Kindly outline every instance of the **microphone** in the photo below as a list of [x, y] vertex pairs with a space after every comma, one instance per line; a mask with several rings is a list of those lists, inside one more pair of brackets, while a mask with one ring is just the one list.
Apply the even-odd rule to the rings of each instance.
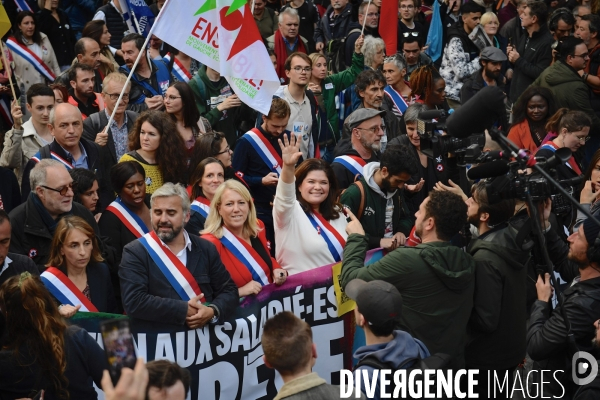
[[487, 163], [481, 164], [476, 167], [470, 169], [467, 173], [467, 177], [471, 180], [475, 180], [494, 177], [500, 176], [504, 175], [509, 172], [510, 168], [507, 162], [503, 160], [498, 160]]
[[463, 138], [475, 133], [480, 133], [489, 128], [497, 121], [500, 121], [502, 127], [506, 127], [506, 114], [504, 101], [505, 96], [501, 89], [496, 86], [487, 86], [482, 89], [458, 109], [453, 112], [448, 118], [446, 122], [446, 126], [449, 136], [459, 138]]
[[422, 120], [428, 121], [434, 119], [443, 119], [446, 115], [446, 114], [445, 110], [424, 110], [419, 113], [418, 117], [421, 121]]
[[509, 155], [502, 151], [489, 151], [484, 153], [480, 156], [481, 160], [480, 162], [492, 161], [497, 160], [506, 159], [510, 159]]
[[584, 180], [584, 174], [579, 176], [568, 179], [562, 180], [558, 182], [561, 186], [566, 187], [576, 187], [580, 185]]

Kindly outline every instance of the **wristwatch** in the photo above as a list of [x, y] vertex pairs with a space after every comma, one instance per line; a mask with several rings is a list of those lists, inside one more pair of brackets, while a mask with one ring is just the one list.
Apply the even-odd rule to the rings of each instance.
[[212, 308], [214, 312], [214, 316], [209, 322], [213, 324], [217, 323], [219, 319], [220, 313], [219, 315], [219, 311], [217, 307], [211, 304], [207, 306], [211, 308]]

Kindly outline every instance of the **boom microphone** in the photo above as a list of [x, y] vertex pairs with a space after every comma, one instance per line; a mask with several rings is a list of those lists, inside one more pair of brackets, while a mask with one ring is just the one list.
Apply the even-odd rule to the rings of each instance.
[[463, 138], [475, 133], [482, 133], [485, 129], [489, 129], [498, 120], [502, 127], [507, 127], [507, 121], [504, 100], [506, 95], [496, 86], [487, 86], [482, 89], [458, 109], [453, 112], [448, 118], [446, 122], [447, 131], [449, 136], [459, 138]]
[[475, 180], [487, 178], [500, 176], [504, 175], [509, 172], [510, 168], [507, 162], [503, 160], [498, 160], [487, 163], [481, 164], [476, 167], [470, 169], [467, 173], [467, 177], [471, 180]]
[[421, 120], [428, 121], [434, 119], [443, 119], [446, 115], [446, 114], [445, 110], [424, 110], [419, 113], [418, 118]]

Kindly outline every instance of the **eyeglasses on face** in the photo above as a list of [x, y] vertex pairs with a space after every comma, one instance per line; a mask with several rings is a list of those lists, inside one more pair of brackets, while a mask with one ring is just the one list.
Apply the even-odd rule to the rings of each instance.
[[295, 72], [300, 73], [305, 72], [303, 73], [307, 73], [311, 72], [312, 68], [310, 67], [306, 67], [296, 66], [292, 68]]
[[[116, 93], [110, 94], [105, 92], [109, 97], [112, 101], [118, 100], [120, 93]], [[130, 93], [124, 93], [122, 99], [123, 100], [129, 100]]]
[[400, 5], [399, 9], [405, 9], [407, 10], [416, 8], [414, 6], [414, 5]]
[[385, 130], [385, 126], [381, 125], [380, 126], [376, 126], [369, 128], [363, 128], [357, 127], [356, 129], [362, 130], [369, 131], [374, 134], [376, 134], [380, 132], [378, 131], [383, 131]]
[[589, 136], [583, 136], [579, 135], [581, 136], [575, 136], [576, 139], [580, 142], [581, 142], [585, 143], [591, 139], [591, 137]]
[[225, 150], [222, 151], [215, 154], [215, 156], [227, 153], [229, 153], [231, 150], [229, 145], [227, 145], [225, 149]]
[[589, 57], [589, 53], [584, 53], [579, 55], [573, 54], [572, 57], [581, 57], [583, 59], [588, 59]]
[[43, 185], [41, 185], [41, 187], [58, 193], [62, 196], [66, 196], [66, 195], [70, 189], [72, 192], [76, 184], [73, 182], [69, 184], [60, 188], [53, 188]]

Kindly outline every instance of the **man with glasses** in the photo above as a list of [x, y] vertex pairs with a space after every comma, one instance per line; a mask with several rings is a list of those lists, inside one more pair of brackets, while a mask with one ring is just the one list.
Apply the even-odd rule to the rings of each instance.
[[[598, 134], [600, 129], [600, 120], [592, 107], [590, 99], [590, 89], [580, 75], [580, 71], [584, 71], [589, 59], [589, 55], [587, 47], [583, 39], [575, 37], [568, 37], [563, 39], [558, 49], [559, 53], [558, 60], [551, 66], [545, 69], [541, 74], [533, 83], [533, 85], [547, 88], [551, 90], [553, 94], [557, 108], [567, 108], [573, 110], [578, 110], [587, 114], [592, 120], [592, 126], [590, 130], [590, 135], [594, 136]], [[589, 149], [590, 153], [586, 152], [586, 156], [590, 156], [597, 149]]]
[[100, 187], [100, 203], [104, 208], [115, 198], [108, 182], [108, 176], [100, 156], [100, 149], [95, 143], [81, 137], [83, 132], [83, 123], [81, 113], [76, 107], [68, 103], [60, 103], [51, 111], [49, 119], [49, 126], [55, 141], [41, 148], [39, 152], [32, 157], [25, 167], [21, 188], [22, 200], [26, 201], [30, 196], [30, 192], [35, 190], [35, 186], [30, 186], [30, 174], [35, 165], [44, 159], [53, 159], [59, 161], [69, 170], [76, 168], [85, 168], [95, 173]]
[[[27, 256], [34, 261], [40, 271], [44, 271], [50, 252], [54, 231], [60, 218], [66, 215], [73, 215], [83, 218], [94, 230], [95, 234], [99, 239], [100, 233], [93, 215], [82, 205], [73, 201], [73, 181], [67, 169], [62, 162], [52, 159], [43, 159], [36, 163], [28, 176], [32, 189], [25, 202], [11, 211], [9, 215], [12, 228], [12, 235], [9, 252]], [[75, 108], [68, 104], [60, 104], [65, 107]]]
[[398, 24], [398, 45], [402, 44], [402, 40], [410, 34], [417, 36], [426, 37], [428, 32], [424, 26], [419, 22], [415, 20], [415, 16], [418, 10], [418, 0], [401, 0], [399, 3], [399, 12], [400, 18]]
[[132, 128], [139, 114], [133, 111], [127, 110], [131, 86], [128, 82], [128, 86], [118, 107], [110, 126], [106, 129], [109, 119], [112, 114], [117, 103], [118, 98], [126, 82], [126, 76], [116, 72], [107, 75], [104, 79], [102, 97], [105, 105], [105, 109], [101, 111], [90, 115], [83, 123], [83, 137], [89, 141], [93, 141], [99, 146], [103, 165], [106, 171], [109, 171], [128, 150], [128, 133]]
[[352, 22], [349, 27], [347, 36], [345, 42], [345, 66], [352, 66], [352, 56], [354, 52], [355, 43], [361, 35], [363, 23], [365, 27], [364, 32], [365, 37], [369, 35], [377, 38], [380, 37], [378, 30], [379, 22], [379, 8], [373, 3], [364, 2], [360, 4], [358, 11], [358, 22]]

